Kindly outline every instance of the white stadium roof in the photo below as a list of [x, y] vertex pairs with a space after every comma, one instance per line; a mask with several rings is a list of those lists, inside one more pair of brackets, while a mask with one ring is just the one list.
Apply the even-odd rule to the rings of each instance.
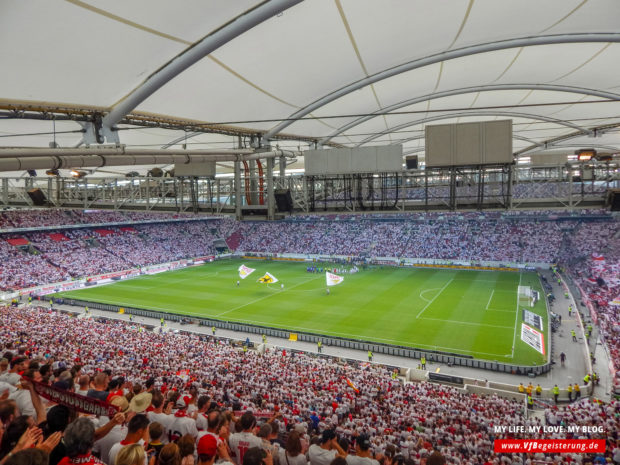
[[[82, 142], [80, 119], [103, 118], [103, 128], [117, 128], [120, 143], [132, 148], [187, 148], [214, 149], [237, 147], [240, 136], [260, 135], [283, 148], [306, 149], [311, 142], [346, 146], [403, 143], [405, 153], [424, 153], [424, 124], [513, 118], [514, 151], [572, 149], [584, 146], [620, 152], [620, 1], [616, 0], [349, 0], [208, 0], [1, 0], [0, 13], [0, 152], [2, 147], [48, 147], [54, 139], [60, 147], [74, 147]], [[195, 130], [202, 123], [217, 134]]]

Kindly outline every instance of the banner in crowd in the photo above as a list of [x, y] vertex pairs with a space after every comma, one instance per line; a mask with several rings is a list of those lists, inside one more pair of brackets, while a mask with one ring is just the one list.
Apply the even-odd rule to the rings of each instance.
[[344, 278], [342, 277], [329, 272], [326, 272], [326, 282], [327, 286], [332, 286], [340, 284], [343, 280]]
[[265, 283], [269, 284], [270, 283], [274, 283], [278, 282], [278, 279], [274, 276], [267, 272], [265, 275], [258, 280], [261, 283]]
[[521, 340], [536, 350], [540, 353], [544, 355], [545, 354], [544, 339], [544, 335], [540, 332], [524, 323], [522, 323]]
[[360, 392], [359, 390], [349, 378], [345, 378], [345, 380], [348, 386], [352, 389], [357, 393], [359, 394]]
[[255, 271], [255, 269], [249, 268], [242, 264], [239, 268], [238, 270], [239, 272], [239, 276], [241, 279], [245, 279], [248, 276]]
[[92, 415], [113, 417], [118, 412], [118, 408], [100, 400], [84, 396], [65, 390], [61, 389], [39, 382], [29, 380], [33, 385], [35, 391], [40, 396], [56, 404], [63, 405], [78, 412]]
[[[252, 413], [255, 418], [262, 419], [268, 419], [273, 417], [276, 412], [269, 411], [267, 410], [264, 410], [260, 411], [253, 411]], [[243, 410], [236, 410], [232, 412], [236, 417], [240, 417], [246, 412]]]

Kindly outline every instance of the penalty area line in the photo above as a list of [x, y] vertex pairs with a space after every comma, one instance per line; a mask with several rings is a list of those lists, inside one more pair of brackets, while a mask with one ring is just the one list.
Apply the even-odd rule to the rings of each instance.
[[492, 298], [494, 294], [494, 290], [492, 290], [492, 292], [490, 296], [487, 304], [485, 309], [488, 310], [489, 310], [489, 306], [491, 302]]
[[427, 304], [418, 314], [416, 317], [416, 319], [420, 317], [420, 316], [441, 294], [454, 280], [454, 277], [447, 282], [435, 296]]

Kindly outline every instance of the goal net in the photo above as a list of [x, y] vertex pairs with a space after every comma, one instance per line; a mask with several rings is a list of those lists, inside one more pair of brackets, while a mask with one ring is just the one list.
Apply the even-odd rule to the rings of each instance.
[[531, 287], [519, 285], [518, 288], [518, 302], [519, 306], [533, 307], [535, 303], [535, 293]]

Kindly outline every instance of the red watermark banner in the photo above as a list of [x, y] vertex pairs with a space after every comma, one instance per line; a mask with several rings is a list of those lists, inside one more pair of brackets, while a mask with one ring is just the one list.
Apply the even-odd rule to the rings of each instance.
[[503, 440], [494, 440], [494, 452], [497, 453], [605, 453], [605, 440], [539, 440], [535, 439], [527, 440], [518, 440], [507, 439]]

